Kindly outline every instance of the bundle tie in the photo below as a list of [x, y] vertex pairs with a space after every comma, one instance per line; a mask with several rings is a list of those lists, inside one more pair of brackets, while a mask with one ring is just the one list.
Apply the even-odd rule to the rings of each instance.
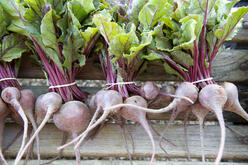
[[73, 83], [64, 84], [60, 85], [50, 86], [49, 89], [56, 88], [60, 88], [65, 87], [72, 86], [76, 84], [76, 82], [71, 82]]
[[104, 86], [109, 86], [104, 89], [108, 89], [116, 85], [122, 85], [131, 84], [135, 84], [135, 82], [120, 82], [116, 83], [108, 83]]
[[18, 80], [15, 78], [10, 77], [8, 78], [4, 78], [0, 79], [0, 82], [10, 80]]
[[213, 80], [213, 77], [209, 77], [209, 78], [198, 80], [190, 83], [194, 84], [207, 81], [212, 80]]

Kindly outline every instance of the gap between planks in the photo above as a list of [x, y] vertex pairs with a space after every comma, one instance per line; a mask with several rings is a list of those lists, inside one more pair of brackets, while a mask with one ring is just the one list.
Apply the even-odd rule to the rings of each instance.
[[[99, 133], [94, 140], [88, 140], [81, 148], [81, 156], [92, 157], [128, 157], [124, 146], [124, 142], [122, 136], [120, 126], [116, 124], [107, 124]], [[47, 124], [40, 134], [40, 151], [42, 159], [55, 156], [58, 154], [57, 148], [61, 144], [62, 132], [57, 129], [53, 124]], [[186, 158], [187, 156], [184, 147], [184, 140], [183, 125], [172, 125], [165, 136], [171, 141], [177, 145], [177, 148], [167, 143], [163, 146], [165, 146], [170, 158]], [[223, 156], [223, 160], [237, 160], [248, 159], [248, 145], [244, 145], [236, 136], [227, 129], [226, 142]], [[132, 131], [132, 136], [134, 140], [135, 148], [134, 157], [150, 157], [152, 153], [152, 147], [150, 141], [143, 128], [132, 125], [126, 125], [128, 130]], [[219, 126], [205, 126], [205, 150], [206, 158], [215, 159], [218, 150], [220, 137], [220, 130]], [[188, 140], [191, 157], [199, 159], [201, 158], [199, 131], [199, 125], [188, 125]], [[18, 130], [18, 126], [15, 124], [7, 124], [4, 135], [4, 146], [10, 142]], [[21, 138], [20, 137], [4, 155], [8, 158], [15, 157], [19, 147]], [[158, 136], [154, 135], [156, 146], [156, 158], [168, 158], [158, 146]], [[234, 129], [248, 136], [248, 126], [230, 126]], [[70, 158], [74, 157], [73, 145], [65, 149], [63, 156]], [[155, 129], [159, 132], [163, 131], [164, 125], [154, 124]], [[130, 136], [128, 135], [129, 150], [132, 151]]]
[[[81, 160], [81, 165], [130, 165], [130, 161], [124, 160]], [[156, 161], [152, 163], [154, 164], [153, 165], [191, 165], [213, 165], [213, 163], [211, 162], [201, 163], [203, 162], [183, 162], [161, 161]], [[75, 160], [58, 160], [54, 162], [49, 165], [62, 165], [75, 164]], [[148, 165], [149, 163], [149, 161], [133, 161], [133, 165]], [[231, 162], [233, 163], [220, 163], [220, 165], [247, 165], [247, 163], [235, 163]], [[32, 160], [28, 162], [27, 165], [37, 165], [37, 162], [34, 160]], [[11, 165], [13, 164], [13, 160], [9, 161]], [[41, 163], [48, 161], [46, 160], [42, 160]], [[22, 164], [22, 163], [23, 162], [19, 163]]]

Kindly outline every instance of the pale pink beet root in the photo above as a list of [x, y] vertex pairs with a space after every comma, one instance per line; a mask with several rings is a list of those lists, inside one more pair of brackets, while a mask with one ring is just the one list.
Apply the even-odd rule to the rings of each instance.
[[38, 97], [36, 102], [35, 105], [35, 111], [37, 119], [37, 123], [39, 126], [27, 143], [19, 155], [16, 157], [14, 165], [18, 165], [19, 162], [25, 152], [29, 146], [30, 146], [34, 139], [45, 125], [46, 123], [53, 114], [54, 113], [57, 111], [58, 111], [62, 104], [62, 99], [60, 95], [54, 92], [50, 92], [48, 93], [47, 93]]
[[141, 86], [140, 91], [142, 97], [148, 100], [152, 100], [156, 98], [159, 94], [160, 90], [154, 82], [148, 81], [146, 82]]
[[[156, 110], [147, 108], [132, 104], [122, 104], [122, 98], [120, 94], [118, 92], [110, 90], [104, 91], [99, 91], [96, 95], [94, 99], [94, 102], [97, 108], [97, 109], [87, 129], [80, 135], [76, 138], [70, 142], [58, 148], [58, 149], [62, 149], [78, 140], [80, 138], [81, 138], [79, 142], [75, 146], [75, 148], [79, 147], [79, 146], [88, 133], [103, 121], [104, 121], [110, 112], [116, 113], [119, 109], [124, 107], [129, 108], [134, 108], [134, 109], [146, 112], [154, 113], [158, 113], [167, 112], [174, 109], [175, 108], [181, 109], [185, 107], [186, 106], [192, 105], [196, 100], [198, 96], [198, 88], [194, 85], [192, 83], [184, 82], [178, 88], [176, 92], [176, 96], [173, 100], [167, 107]], [[103, 110], [103, 113], [101, 117], [93, 124], [100, 110]], [[163, 139], [163, 137], [160, 138]]]
[[13, 120], [19, 125], [23, 127], [24, 126], [22, 117], [17, 113], [19, 112], [16, 112], [14, 108], [12, 106], [8, 106], [11, 112], [10, 115], [11, 119]]
[[175, 89], [173, 86], [163, 86], [160, 91], [159, 95], [163, 96], [164, 100], [167, 102], [171, 102], [173, 99], [174, 98], [170, 96], [175, 95], [176, 90]]
[[[62, 105], [62, 106], [58, 112], [53, 115], [53, 119], [55, 124], [57, 128], [72, 135], [73, 139], [77, 137], [79, 133], [85, 130], [88, 126], [90, 119], [90, 115], [88, 107], [83, 103], [79, 101], [70, 101]], [[77, 165], [81, 164], [80, 163], [80, 151], [78, 147], [75, 151]]]
[[[119, 110], [120, 115], [124, 118], [124, 119], [129, 120], [135, 121], [141, 124], [141, 125], [144, 129], [148, 135], [152, 143], [153, 151], [152, 157], [151, 158], [150, 165], [151, 165], [154, 159], [155, 155], [155, 144], [154, 139], [152, 134], [151, 129], [147, 120], [146, 116], [146, 112], [137, 110], [134, 108], [124, 107]], [[146, 107], [148, 106], [146, 100], [140, 96], [134, 96], [127, 98], [124, 102], [124, 104], [131, 104], [139, 106], [147, 108]]]
[[[184, 82], [180, 84], [176, 90], [174, 99], [173, 100], [170, 104], [175, 104], [173, 108], [172, 106], [172, 110], [173, 110], [169, 121], [167, 126], [166, 126], [161, 134], [161, 136], [159, 142], [160, 147], [163, 148], [162, 145], [162, 140], [164, 137], [166, 132], [174, 120], [175, 120], [179, 113], [183, 112], [187, 112], [188, 108], [195, 103], [198, 97], [198, 88], [193, 84], [188, 82]], [[187, 143], [184, 145], [186, 146], [186, 150], [188, 150]], [[185, 133], [186, 135], [186, 131], [185, 129]], [[186, 127], [185, 128], [186, 130]]]
[[195, 103], [195, 104], [191, 106], [192, 113], [196, 116], [199, 122], [200, 132], [201, 147], [202, 155], [202, 161], [205, 162], [205, 158], [204, 145], [204, 132], [203, 128], [204, 124], [204, 120], [207, 115], [209, 112], [209, 110], [204, 107], [198, 102]]
[[220, 145], [217, 157], [215, 161], [215, 165], [218, 165], [220, 162], [223, 154], [225, 141], [225, 125], [223, 115], [223, 108], [227, 100], [227, 95], [224, 88], [218, 85], [214, 84], [209, 84], [202, 89], [199, 94], [199, 101], [202, 106], [211, 111], [214, 112], [219, 122], [221, 130], [221, 136]]
[[193, 104], [197, 100], [198, 96], [198, 88], [193, 84], [188, 82], [184, 82], [180, 84], [180, 85], [177, 89], [173, 100], [168, 106], [157, 110], [143, 107], [137, 105], [129, 104], [117, 104], [113, 106], [105, 108], [104, 107], [104, 111], [109, 111], [124, 107], [129, 108], [134, 108], [137, 110], [138, 110], [150, 113], [162, 113], [167, 112], [173, 110], [170, 120], [167, 126], [164, 130], [161, 137], [160, 138], [160, 146], [164, 136], [164, 135], [170, 125], [175, 119], [180, 112], [185, 111], [186, 111], [189, 106]]
[[[124, 119], [120, 116], [119, 115], [120, 121], [120, 125], [122, 133], [122, 135], [124, 142], [125, 148], [127, 152], [129, 161], [130, 161], [130, 164], [133, 165], [132, 156], [129, 150], [128, 145], [128, 144], [127, 133], [129, 134], [131, 139], [132, 151], [133, 155], [135, 151], [135, 148], [133, 138], [131, 132], [126, 128]], [[127, 132], [126, 134], [126, 130]]]
[[26, 142], [27, 135], [28, 131], [28, 120], [19, 101], [21, 96], [19, 89], [18, 89], [14, 87], [7, 87], [2, 91], [1, 96], [4, 102], [5, 102], [11, 105], [14, 110], [20, 115], [22, 119], [24, 124], [24, 128], [22, 141], [21, 146], [18, 152], [17, 157], [23, 149]]
[[0, 97], [0, 162], [1, 162], [5, 165], [7, 165], [8, 164], [4, 157], [2, 150], [3, 136], [5, 124], [4, 123], [6, 118], [10, 112], [10, 111], [7, 106]]
[[[90, 131], [103, 122], [108, 116], [111, 112], [114, 113], [116, 113], [121, 107], [120, 108], [105, 110], [104, 108], [112, 107], [112, 106], [123, 103], [123, 101], [122, 97], [117, 91], [113, 90], [102, 90], [97, 92], [94, 98], [93, 105], [94, 103], [96, 108], [97, 106], [97, 108], [86, 130], [82, 133], [76, 138], [75, 138], [70, 142], [62, 146], [58, 147], [59, 151], [60, 150], [76, 142], [78, 142], [77, 143], [74, 148], [76, 150], [80, 145], [86, 137]], [[103, 112], [103, 113], [100, 117], [100, 118], [96, 120], [96, 119], [98, 115], [102, 110]]]
[[167, 86], [163, 86], [160, 90], [159, 95], [154, 99], [149, 102], [148, 101], [148, 106], [151, 107], [161, 107], [165, 105], [168, 105], [172, 100], [173, 102], [173, 99], [175, 95], [175, 88], [172, 86], [165, 85]]
[[244, 118], [247, 122], [248, 120], [248, 116], [247, 112], [243, 109], [239, 101], [238, 94], [238, 88], [232, 83], [228, 82], [224, 82], [221, 86], [225, 89], [227, 96], [227, 100], [224, 106], [224, 110], [227, 110], [237, 114]]
[[120, 108], [125, 107], [135, 108], [138, 110], [144, 111], [150, 113], [162, 113], [170, 111], [176, 108], [177, 109], [183, 110], [190, 105], [194, 104], [198, 96], [198, 88], [194, 85], [192, 83], [186, 82], [184, 82], [177, 88], [175, 96], [176, 94], [176, 96], [170, 104], [166, 107], [159, 109], [155, 109], [145, 108], [140, 106], [129, 104], [117, 104], [113, 106], [104, 108], [104, 110], [108, 111], [111, 110]]
[[[34, 114], [35, 98], [35, 97], [32, 91], [28, 89], [24, 89], [20, 91], [21, 94], [20, 103], [23, 108], [24, 112], [31, 123], [34, 130], [35, 132], [37, 129], [37, 125], [35, 121]], [[37, 152], [37, 158], [38, 164], [40, 164], [40, 160], [39, 147], [39, 138], [37, 134], [36, 138]], [[27, 155], [27, 160], [29, 156], [30, 155]], [[31, 153], [30, 151], [29, 153]]]

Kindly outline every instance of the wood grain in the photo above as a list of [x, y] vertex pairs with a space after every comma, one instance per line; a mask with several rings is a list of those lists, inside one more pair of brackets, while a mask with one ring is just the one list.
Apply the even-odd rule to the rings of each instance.
[[[130, 165], [130, 161], [124, 160], [81, 160], [81, 164], [84, 165]], [[210, 162], [203, 163], [201, 162], [188, 162], [180, 161], [176, 162], [170, 161], [156, 161], [152, 163], [154, 164], [153, 165], [191, 165], [211, 165], [214, 163]], [[54, 162], [49, 165], [70, 165], [75, 164], [75, 160], [58, 160]], [[148, 165], [149, 163], [149, 161], [133, 161], [133, 165]], [[247, 163], [235, 163], [231, 162], [233, 163], [220, 163], [220, 165], [247, 165]], [[27, 165], [35, 165], [38, 163], [34, 160], [32, 160], [28, 162]], [[14, 163], [11, 160], [9, 161], [11, 165]], [[42, 163], [48, 161], [46, 160], [41, 160]], [[22, 164], [22, 163], [23, 162], [19, 163]]]
[[[120, 127], [116, 124], [107, 124], [99, 133], [94, 140], [87, 141], [81, 148], [81, 156], [94, 157], [127, 157], [127, 154], [124, 145]], [[60, 145], [62, 134], [53, 124], [48, 124], [41, 132], [39, 136], [41, 145], [40, 152], [43, 158], [56, 156], [58, 152], [56, 148]], [[187, 155], [184, 149], [183, 125], [173, 125], [167, 132], [166, 137], [172, 142], [176, 144], [176, 148], [166, 142], [165, 146], [170, 158], [186, 158]], [[228, 130], [226, 130], [226, 141], [223, 159], [224, 160], [248, 159], [248, 146], [241, 143], [235, 135]], [[152, 147], [149, 139], [144, 130], [140, 126], [136, 127], [133, 125], [126, 125], [127, 129], [131, 131], [135, 146], [135, 151], [133, 155], [135, 157], [151, 157]], [[220, 130], [219, 126], [205, 126], [205, 153], [207, 158], [214, 159], [218, 150], [220, 135]], [[201, 158], [199, 135], [199, 127], [196, 125], [190, 125], [188, 128], [188, 139], [190, 152], [192, 158]], [[11, 138], [15, 135], [18, 130], [17, 124], [8, 124], [4, 136], [4, 146], [10, 142]], [[20, 143], [21, 137], [10, 148], [4, 155], [8, 158], [16, 156]], [[156, 144], [156, 158], [165, 158], [168, 156], [158, 147], [158, 136], [154, 136]], [[246, 135], [248, 134], [248, 126], [232, 126], [232, 128]], [[66, 157], [70, 158], [74, 157], [73, 147], [71, 146], [66, 148], [63, 155]], [[164, 125], [154, 124], [154, 128], [160, 132], [164, 129]], [[129, 148], [132, 152], [131, 145], [129, 145]], [[130, 144], [130, 137], [128, 143]]]
[[238, 32], [234, 37], [235, 38], [231, 38], [233, 39], [227, 42], [243, 43], [241, 44], [243, 44], [248, 42], [248, 24], [247, 26], [248, 22], [248, 21], [245, 21], [244, 23], [246, 27], [247, 28], [241, 28]]
[[232, 50], [229, 50], [222, 54], [217, 57], [213, 65], [212, 72], [213, 70], [213, 76], [215, 80], [220, 81], [225, 81], [236, 82], [234, 81], [244, 82], [248, 80], [248, 69], [244, 66], [242, 69], [241, 65], [245, 65], [248, 66], [248, 50], [235, 50], [235, 53], [232, 52]]
[[[244, 82], [248, 80], [248, 58], [247, 53], [248, 55], [248, 50], [227, 50], [220, 54], [222, 55], [217, 56], [212, 68], [213, 76], [216, 81], [225, 81], [240, 82]], [[179, 80], [174, 76], [165, 74], [163, 67], [149, 65], [149, 69], [137, 77], [137, 80], [148, 81], [172, 81]], [[27, 57], [23, 59], [18, 77], [21, 78], [44, 78], [43, 73], [40, 67], [32, 62]], [[82, 71], [78, 76], [77, 79], [92, 80], [100, 80], [104, 79], [104, 78], [101, 72], [100, 66], [96, 64], [96, 59], [90, 59]], [[243, 67], [239, 66], [242, 64]]]

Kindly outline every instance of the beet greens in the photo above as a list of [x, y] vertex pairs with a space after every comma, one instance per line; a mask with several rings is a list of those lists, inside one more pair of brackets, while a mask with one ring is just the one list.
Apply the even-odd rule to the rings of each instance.
[[[152, 42], [155, 43], [147, 48], [151, 52], [146, 56], [143, 57], [148, 60], [153, 60], [162, 61], [166, 72], [178, 76], [183, 81], [194, 82], [199, 89], [212, 90], [208, 85], [216, 83], [212, 78], [211, 68], [213, 61], [223, 48], [223, 44], [226, 40], [230, 40], [236, 33], [240, 25], [241, 18], [247, 13], [248, 9], [247, 7], [238, 8], [233, 11], [233, 7], [237, 1], [215, 0], [205, 0], [201, 1], [197, 0], [185, 0], [187, 1], [176, 0], [174, 4], [173, 12], [169, 19], [162, 19], [159, 23], [155, 24], [147, 22], [148, 19], [153, 20], [157, 13], [153, 10], [153, 16], [143, 19], [142, 18], [142, 11], [151, 12], [152, 10], [147, 10], [144, 6], [139, 15], [140, 20], [147, 23], [146, 28], [156, 31]], [[224, 106], [222, 102], [212, 102], [212, 104], [219, 108], [209, 106], [203, 102], [211, 96], [209, 95], [203, 99], [199, 98], [203, 107], [215, 113], [221, 126], [221, 140], [220, 149], [215, 163], [218, 164], [220, 162], [224, 147], [225, 128], [223, 122], [222, 110]], [[221, 87], [217, 87], [224, 91], [221, 96], [217, 96], [225, 99], [226, 95], [225, 90]], [[207, 111], [199, 109], [198, 115], [202, 112], [201, 116], [205, 116]], [[244, 117], [242, 107], [238, 109], [242, 111], [237, 113], [243, 115]], [[200, 90], [200, 96], [204, 95]], [[203, 139], [203, 135], [201, 135], [201, 139]], [[218, 88], [214, 87], [212, 88], [216, 89]], [[204, 154], [203, 156], [203, 162], [204, 160]]]
[[[132, 120], [142, 125], [152, 142], [153, 153], [151, 157], [150, 165], [153, 161], [155, 156], [155, 145], [149, 124], [145, 113], [161, 113], [173, 111], [168, 124], [163, 131], [160, 138], [160, 144], [168, 128], [180, 112], [185, 112], [185, 124], [190, 111], [199, 119], [200, 127], [200, 134], [202, 154], [202, 161], [205, 162], [203, 129], [205, 116], [210, 112], [214, 112], [221, 128], [221, 136], [220, 145], [215, 165], [219, 164], [224, 151], [225, 137], [225, 130], [223, 114], [224, 109], [238, 114], [248, 121], [248, 115], [239, 103], [237, 87], [231, 83], [225, 82], [220, 86], [213, 80], [211, 68], [214, 60], [224, 48], [222, 43], [233, 38], [241, 25], [240, 20], [248, 11], [248, 7], [232, 8], [239, 1], [215, 0], [131, 0], [128, 4], [115, 2], [108, 3], [104, 1], [94, 0], [25, 0], [21, 1], [13, 0], [0, 0], [0, 84], [2, 100], [9, 105], [0, 116], [2, 124], [8, 114], [7, 109], [8, 107], [17, 120], [20, 116], [24, 119], [16, 121], [24, 126], [23, 140], [15, 161], [17, 165], [26, 150], [50, 117], [54, 117], [55, 125], [61, 130], [72, 135], [74, 140], [58, 148], [62, 149], [69, 145], [74, 143], [74, 148], [77, 164], [80, 165], [80, 145], [90, 132], [105, 121], [109, 115], [114, 114], [116, 119], [120, 122], [123, 130], [123, 120]], [[16, 79], [21, 56], [29, 50], [33, 53], [33, 57], [42, 67], [49, 84], [49, 93], [39, 96], [35, 105], [38, 128], [32, 117], [33, 103], [35, 99], [33, 95], [29, 107], [24, 106], [26, 97], [20, 96], [27, 91], [20, 92], [21, 87]], [[97, 92], [90, 102], [90, 109], [95, 112], [91, 120], [87, 106], [81, 102], [86, 100], [87, 94], [81, 91], [75, 82], [76, 77], [82, 70], [86, 62], [94, 54], [98, 56], [103, 74], [106, 80], [106, 88]], [[137, 76], [147, 68], [148, 63], [162, 66], [167, 74], [176, 75], [182, 82], [175, 91], [175, 95], [161, 91], [153, 82], [146, 82], [142, 87], [138, 87], [135, 83]], [[170, 104], [166, 107], [155, 110], [148, 108], [147, 100], [154, 101], [158, 95], [164, 95], [170, 98]], [[29, 142], [25, 145], [28, 126], [27, 116], [32, 123], [35, 131]], [[7, 164], [2, 154], [0, 146], [0, 158]], [[1, 124], [0, 136], [4, 130]], [[74, 116], [67, 118], [72, 112]], [[128, 153], [130, 160], [132, 155]]]
[[[89, 0], [81, 1], [77, 0], [69, 1], [58, 1], [55, 3], [52, 1], [39, 0], [38, 2], [34, 0], [21, 2], [17, 2], [12, 0], [9, 2], [5, 2], [10, 4], [11, 10], [15, 11], [18, 21], [13, 21], [9, 29], [14, 32], [24, 34], [29, 38], [29, 42], [28, 46], [32, 49], [33, 53], [39, 55], [37, 59], [43, 67], [45, 75], [49, 82], [49, 91], [58, 93], [62, 98], [63, 102], [66, 102], [74, 100], [78, 100], [82, 101], [86, 99], [86, 94], [79, 89], [75, 82], [76, 75], [81, 71], [93, 48], [99, 36], [97, 28], [92, 27], [91, 19], [95, 11], [100, 10], [105, 7], [102, 3]], [[36, 129], [40, 131], [44, 124], [57, 109], [51, 106], [52, 107], [44, 107], [46, 115], [39, 124], [41, 125]], [[28, 146], [34, 138], [34, 135], [38, 134], [36, 131], [33, 136], [25, 147], [21, 154], [17, 156], [15, 163], [17, 165]], [[89, 111], [85, 107], [82, 111]], [[37, 111], [37, 117], [40, 115]]]
[[[25, 41], [25, 36], [19, 35], [20, 34], [11, 33], [8, 28], [10, 26], [13, 15], [9, 14], [3, 2], [1, 0], [0, 5], [0, 35], [0, 79], [1, 97], [4, 102], [8, 104], [8, 109], [11, 110], [12, 115], [17, 117], [13, 119], [18, 123], [22, 125], [24, 129], [22, 141], [18, 155], [25, 145], [28, 132], [28, 120], [26, 116], [27, 115], [23, 106], [20, 102], [21, 92], [22, 88], [17, 80], [17, 74], [20, 62], [20, 59], [23, 54], [28, 51]], [[1, 117], [2, 128], [1, 131], [3, 131], [4, 125], [4, 119], [8, 116], [6, 115]], [[4, 161], [5, 165], [8, 162]], [[0, 133], [3, 135], [3, 132]], [[2, 142], [2, 136], [1, 139]]]

